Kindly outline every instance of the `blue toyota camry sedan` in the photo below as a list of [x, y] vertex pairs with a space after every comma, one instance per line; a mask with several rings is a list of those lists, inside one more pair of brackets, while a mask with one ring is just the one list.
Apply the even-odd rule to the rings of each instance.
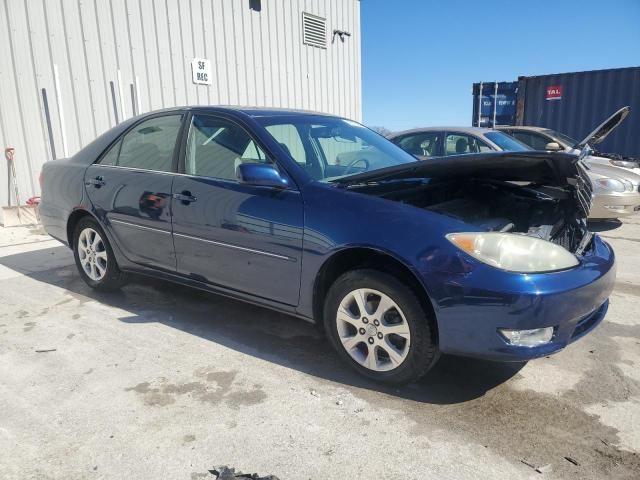
[[396, 384], [415, 380], [429, 370], [442, 352], [505, 361], [520, 361], [553, 354], [592, 330], [605, 316], [615, 277], [614, 254], [610, 246], [587, 228], [592, 186], [577, 155], [541, 152], [488, 153], [421, 162], [366, 127], [346, 119], [309, 112], [222, 107], [184, 107], [153, 112], [122, 122], [68, 159], [47, 162], [43, 167], [41, 215], [47, 232], [72, 248], [80, 276], [91, 287], [108, 291], [124, 285], [130, 273], [149, 275], [265, 306], [323, 326], [330, 341], [347, 364], [373, 380]]

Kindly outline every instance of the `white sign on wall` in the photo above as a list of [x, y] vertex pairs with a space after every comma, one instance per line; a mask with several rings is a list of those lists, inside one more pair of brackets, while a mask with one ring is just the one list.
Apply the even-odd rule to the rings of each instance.
[[192, 69], [192, 81], [196, 84], [200, 84], [211, 85], [211, 64], [208, 59], [198, 58], [194, 58], [191, 63]]

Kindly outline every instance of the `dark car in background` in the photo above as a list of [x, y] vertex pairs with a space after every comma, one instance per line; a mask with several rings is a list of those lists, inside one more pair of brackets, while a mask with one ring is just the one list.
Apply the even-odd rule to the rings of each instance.
[[552, 354], [589, 332], [604, 318], [615, 279], [614, 253], [608, 244], [585, 227], [592, 193], [589, 180], [577, 156], [544, 152], [481, 153], [421, 162], [376, 133], [352, 121], [327, 115], [283, 110], [219, 107], [190, 107], [153, 112], [123, 122], [68, 159], [47, 162], [43, 168], [41, 214], [46, 231], [72, 248], [79, 273], [88, 286], [106, 291], [122, 286], [133, 272], [195, 287], [274, 309], [323, 326], [340, 356], [361, 374], [380, 382], [399, 383], [415, 380], [434, 364], [441, 352], [508, 361], [521, 361]]

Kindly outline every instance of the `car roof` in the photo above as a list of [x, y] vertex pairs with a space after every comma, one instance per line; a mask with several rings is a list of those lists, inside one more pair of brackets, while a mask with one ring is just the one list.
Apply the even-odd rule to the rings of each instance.
[[151, 116], [156, 114], [176, 112], [187, 110], [202, 112], [219, 113], [239, 113], [250, 117], [257, 118], [288, 117], [312, 116], [316, 117], [339, 118], [345, 118], [339, 116], [321, 112], [293, 109], [266, 107], [239, 106], [225, 105], [186, 105], [154, 110], [142, 114], [135, 118], [141, 119], [147, 116]]
[[230, 112], [240, 112], [252, 117], [268, 117], [287, 116], [310, 115], [314, 116], [337, 117], [337, 116], [321, 112], [306, 110], [268, 107], [242, 106], [224, 105], [195, 105], [182, 108], [203, 111], [219, 112], [223, 111]]
[[520, 126], [496, 126], [495, 128], [499, 130], [507, 129], [520, 130], [525, 130], [543, 132], [551, 130], [549, 129], [544, 127], [530, 126], [522, 126], [518, 125]]
[[389, 138], [395, 138], [399, 136], [408, 134], [435, 131], [452, 131], [471, 134], [474, 135], [483, 135], [494, 130], [489, 128], [477, 127], [453, 126], [442, 126], [440, 127], [429, 127], [417, 128], [406, 130], [389, 135]]

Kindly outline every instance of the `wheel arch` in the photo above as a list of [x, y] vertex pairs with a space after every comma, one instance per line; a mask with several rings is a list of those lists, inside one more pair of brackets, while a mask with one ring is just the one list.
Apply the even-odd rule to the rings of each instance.
[[435, 310], [429, 293], [414, 271], [405, 263], [390, 253], [370, 247], [347, 247], [336, 252], [323, 263], [315, 280], [313, 291], [313, 314], [319, 326], [323, 326], [323, 318], [324, 302], [327, 292], [336, 279], [348, 271], [356, 269], [371, 269], [392, 275], [411, 288], [419, 299], [425, 311], [429, 313], [434, 344], [438, 342], [438, 328]]
[[81, 219], [86, 217], [90, 217], [97, 221], [98, 221], [96, 217], [91, 213], [87, 210], [79, 208], [73, 211], [69, 216], [67, 220], [66, 230], [68, 247], [73, 250], [74, 247], [73, 243], [74, 239], [74, 234], [76, 226]]

